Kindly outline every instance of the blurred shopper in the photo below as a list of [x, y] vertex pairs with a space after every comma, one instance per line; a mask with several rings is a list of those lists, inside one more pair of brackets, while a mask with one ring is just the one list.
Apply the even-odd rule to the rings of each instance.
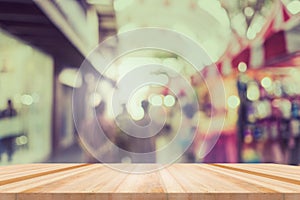
[[[11, 135], [13, 136], [9, 136], [2, 138], [0, 138], [0, 162], [3, 153], [6, 153], [8, 158], [8, 162], [10, 162], [12, 161], [12, 157], [14, 153], [15, 149], [15, 145], [14, 144], [16, 136], [15, 136]], [[7, 108], [4, 110], [0, 112], [0, 118], [10, 118], [16, 116], [17, 114], [16, 110], [15, 110], [11, 99], [8, 99], [7, 102]]]
[[15, 110], [11, 99], [8, 99], [7, 102], [7, 108], [0, 113], [0, 118], [13, 117], [17, 115], [17, 114], [16, 110]]
[[107, 119], [105, 115], [106, 103], [102, 101], [95, 109], [96, 114], [96, 118], [89, 122], [85, 124], [83, 130], [84, 138], [89, 145], [93, 152], [93, 156], [88, 155], [88, 162], [117, 162], [117, 152], [113, 151], [113, 145], [114, 147], [116, 132], [113, 123]]
[[238, 113], [237, 130], [237, 135], [238, 135], [237, 139], [238, 141], [237, 142], [238, 162], [242, 162], [243, 161], [241, 151], [242, 153], [244, 138], [244, 134], [247, 118], [247, 96], [246, 98], [247, 90], [247, 76], [243, 73], [241, 73], [238, 75], [237, 84], [238, 93], [240, 101], [240, 105], [238, 109]]
[[132, 120], [131, 116], [128, 111], [126, 107], [126, 104], [123, 104], [122, 107], [122, 111], [116, 118], [116, 120], [118, 128], [116, 132], [115, 144], [120, 148], [119, 155], [119, 161], [122, 162], [126, 162], [130, 161], [128, 159], [132, 160], [127, 152], [130, 151], [130, 137], [128, 134], [130, 122], [132, 122]]
[[1, 163], [2, 154], [5, 153], [7, 154], [7, 161], [10, 162], [12, 161], [12, 158], [15, 151], [15, 146], [14, 144], [16, 136], [7, 136], [9, 137], [2, 138], [0, 141], [0, 161]]
[[[156, 148], [155, 142], [156, 138], [155, 134], [154, 136], [149, 137], [145, 138], [140, 138], [131, 136], [130, 139], [130, 148], [131, 152], [138, 153], [145, 153], [145, 155], [146, 156], [136, 158], [134, 157], [132, 158], [132, 162], [137, 163], [135, 162], [144, 163], [155, 163], [156, 161], [156, 153], [150, 154], [146, 154], [146, 153], [155, 152]], [[144, 111], [144, 116], [141, 120], [135, 121], [136, 125], [143, 127], [144, 132], [142, 133], [135, 133], [134, 135], [142, 134], [147, 136], [148, 135], [152, 135], [152, 132], [157, 128], [155, 123], [151, 119], [149, 113], [149, 103], [147, 100], [143, 100], [145, 101], [142, 101], [141, 105]], [[137, 131], [133, 126], [132, 132]], [[149, 122], [153, 122], [151, 126], [147, 126], [151, 123]]]

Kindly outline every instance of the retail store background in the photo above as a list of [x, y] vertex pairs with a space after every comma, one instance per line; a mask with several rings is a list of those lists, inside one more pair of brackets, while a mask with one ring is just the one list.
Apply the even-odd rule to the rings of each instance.
[[[194, 111], [200, 117], [196, 140], [192, 146], [177, 162], [272, 162], [298, 165], [300, 161], [300, 35], [300, 0], [294, 0], [167, 0], [48, 0], [0, 0], [0, 165], [37, 162], [98, 162], [85, 149], [78, 138], [78, 131], [75, 127], [72, 114], [72, 94], [74, 88], [81, 88], [88, 105], [82, 108], [85, 115], [81, 127], [89, 121], [93, 108], [99, 106], [113, 86], [113, 82], [120, 76], [131, 70], [132, 66], [148, 61], [172, 66], [189, 80], [197, 94], [199, 102], [199, 109]], [[95, 83], [95, 77], [89, 72], [81, 74], [82, 79], [75, 81], [77, 71], [86, 56], [98, 43], [115, 34], [143, 27], [156, 27], [167, 28], [186, 35], [202, 46], [217, 66], [223, 78], [226, 92], [226, 108], [212, 108], [211, 100], [204, 82], [191, 68], [189, 64], [177, 55], [159, 51], [141, 51], [126, 56], [113, 66], [114, 70], [109, 71], [106, 75], [106, 91], [95, 91], [89, 90]], [[168, 123], [168, 129], [174, 129], [178, 112], [177, 98], [184, 98], [184, 90], [175, 95], [163, 87], [150, 87], [143, 90], [136, 101], [149, 100], [150, 106], [163, 106], [173, 118]], [[197, 144], [203, 134], [209, 134], [212, 138], [216, 133], [207, 133], [206, 123], [212, 116], [217, 120], [219, 113], [227, 113], [224, 127], [220, 137], [213, 149], [205, 158], [199, 158]], [[131, 118], [138, 120], [144, 117], [136, 103], [127, 107]], [[162, 134], [155, 139], [156, 148], [163, 146], [171, 139]], [[113, 120], [107, 107], [104, 117], [108, 124]], [[169, 155], [157, 155], [156, 162], [162, 161]], [[121, 158], [116, 162], [130, 162], [130, 158]], [[130, 146], [123, 140], [122, 146]]]

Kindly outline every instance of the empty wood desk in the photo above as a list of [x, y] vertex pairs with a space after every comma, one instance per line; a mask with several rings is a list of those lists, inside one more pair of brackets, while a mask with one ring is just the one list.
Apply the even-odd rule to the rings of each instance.
[[[0, 200], [79, 200], [118, 199], [193, 199], [216, 200], [227, 200], [231, 199], [238, 200], [275, 200], [279, 199], [292, 200], [300, 200], [300, 167], [271, 164], [175, 164], [152, 173], [140, 174], [135, 174], [119, 172], [101, 164], [29, 164], [27, 165], [19, 165], [0, 167]], [[130, 170], [134, 170], [137, 168], [146, 168], [150, 166], [145, 164], [134, 164], [125, 166]]]

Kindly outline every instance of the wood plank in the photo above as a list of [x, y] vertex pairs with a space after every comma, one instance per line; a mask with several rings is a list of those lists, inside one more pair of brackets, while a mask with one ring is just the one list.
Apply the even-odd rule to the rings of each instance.
[[252, 171], [254, 168], [256, 173], [261, 173], [268, 176], [274, 176], [274, 178], [281, 179], [285, 179], [290, 181], [291, 182], [296, 182], [299, 184], [300, 184], [299, 179], [300, 181], [300, 170], [297, 166], [295, 172], [293, 168], [291, 169], [293, 170], [286, 168], [283, 170], [277, 170], [275, 166], [275, 164], [264, 165], [261, 167], [256, 167], [255, 163], [254, 165], [238, 164], [234, 165], [222, 164], [222, 166], [226, 166], [238, 169], [250, 171]]
[[143, 173], [140, 171], [151, 170], [160, 166], [153, 164], [111, 164], [109, 167], [101, 164], [30, 164], [25, 165], [0, 167], [0, 186], [0, 200], [33, 200], [37, 199], [48, 200], [56, 200], [60, 199], [69, 200], [127, 199], [178, 199], [231, 200], [300, 200], [300, 180], [299, 173], [300, 167], [295, 167], [271, 164], [266, 165], [262, 164], [175, 164], [153, 172]]
[[237, 170], [220, 167], [220, 165], [209, 165], [209, 170], [213, 170], [219, 172], [219, 173], [234, 177], [240, 179], [241, 183], [243, 181], [252, 184], [258, 185], [262, 187], [271, 189], [276, 192], [279, 193], [290, 193], [300, 191], [300, 185], [294, 184], [289, 182], [285, 182], [281, 180], [277, 180], [272, 177], [267, 176], [259, 176], [255, 171], [251, 171], [254, 173], [250, 173], [243, 171], [239, 171]]
[[[212, 170], [207, 170], [211, 167], [208, 165], [190, 165], [187, 167], [178, 166], [178, 168], [172, 168], [173, 172], [173, 176], [177, 178], [179, 183], [186, 182], [184, 187], [186, 191], [191, 192], [195, 192], [199, 191], [199, 185], [203, 186], [203, 191], [212, 191], [224, 193], [231, 190], [237, 192], [241, 193], [247, 191], [256, 192], [260, 192], [269, 193], [274, 191], [268, 188], [260, 187], [256, 185], [242, 182], [237, 178], [226, 174], [221, 174]], [[191, 185], [198, 186], [194, 188], [191, 188]], [[185, 171], [184, 168], [188, 168]], [[182, 180], [186, 178], [188, 180]], [[188, 184], [192, 182], [193, 184]]]
[[[13, 179], [23, 179], [21, 178], [26, 176], [37, 175], [35, 174], [40, 173], [47, 172], [51, 170], [55, 170], [61, 168], [66, 168], [62, 166], [61, 167], [55, 166], [51, 166], [53, 167], [45, 168], [41, 168], [43, 169], [38, 168], [34, 169], [35, 168], [29, 169], [27, 170], [25, 169], [27, 168], [22, 169], [27, 171], [25, 172], [23, 171], [13, 170], [15, 171], [7, 171], [7, 173], [1, 173], [0, 176], [0, 185], [6, 184], [4, 183], [8, 181], [10, 182], [8, 183], [12, 182], [12, 178]], [[9, 181], [10, 179], [11, 181]]]
[[[154, 173], [136, 174], [132, 174], [126, 178], [122, 184], [116, 190], [117, 193], [152, 193], [150, 194], [157, 193], [164, 193], [165, 188], [164, 190], [163, 184], [159, 175], [159, 172], [152, 172]], [[137, 168], [144, 168], [144, 166], [140, 164], [141, 165], [137, 165]], [[135, 169], [138, 170], [140, 169]]]
[[[283, 165], [279, 164], [262, 164], [256, 165], [258, 164], [250, 164], [252, 165], [247, 164], [254, 170], [260, 169], [264, 169], [272, 171], [283, 172], [287, 172], [289, 174], [299, 175], [300, 173], [300, 166]], [[236, 164], [233, 166], [238, 166], [241, 164]]]
[[[2, 185], [9, 184], [11, 183], [36, 177], [49, 174], [67, 170], [80, 167], [82, 166], [86, 166], [86, 164], [66, 165], [61, 164], [59, 165], [55, 165], [43, 166], [42, 168], [38, 165], [31, 167], [30, 168], [26, 167], [15, 169], [13, 171], [7, 170], [3, 170], [1, 174], [0, 175], [0, 186]], [[40, 168], [35, 168], [35, 167], [39, 167]], [[4, 172], [8, 171], [7, 172], [7, 173]]]
[[46, 184], [50, 182], [54, 182], [61, 179], [66, 178], [71, 175], [82, 172], [86, 170], [90, 170], [92, 168], [98, 167], [100, 166], [92, 165], [77, 165], [79, 166], [74, 166], [62, 168], [60, 169], [33, 174], [26, 175], [19, 178], [14, 178], [7, 180], [3, 181], [3, 182], [0, 186], [0, 191], [7, 191], [15, 193], [24, 191], [42, 184]]
[[92, 169], [88, 171], [85, 171], [79, 174], [77, 173], [72, 175], [67, 178], [69, 179], [64, 179], [58, 180], [54, 182], [50, 182], [46, 184], [40, 185], [36, 187], [23, 191], [23, 192], [28, 193], [44, 193], [51, 192], [62, 193], [66, 191], [74, 191], [74, 190], [88, 193], [97, 191], [97, 187], [103, 188], [102, 187], [106, 185], [112, 178], [113, 177], [117, 177], [119, 182], [123, 179], [120, 180], [121, 176], [117, 176], [120, 175], [125, 175], [114, 170], [110, 170], [103, 166], [96, 166], [98, 167]]

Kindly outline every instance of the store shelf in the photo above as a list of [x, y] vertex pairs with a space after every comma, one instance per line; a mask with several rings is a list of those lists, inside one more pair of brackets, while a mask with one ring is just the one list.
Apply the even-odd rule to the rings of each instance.
[[[175, 164], [161, 170], [151, 173], [138, 174], [119, 172], [101, 164], [32, 164], [28, 165], [18, 165], [3, 167], [0, 168], [0, 199], [10, 200], [11, 199], [44, 199], [42, 200], [70, 199], [74, 200], [81, 199], [190, 199], [223, 199], [245, 199], [250, 200], [262, 199], [267, 200], [283, 199], [287, 200], [291, 199], [300, 199], [300, 167], [296, 166], [291, 166], [271, 164]], [[122, 165], [118, 164], [130, 171], [134, 171], [138, 168], [142, 169], [156, 166], [149, 164]]]

